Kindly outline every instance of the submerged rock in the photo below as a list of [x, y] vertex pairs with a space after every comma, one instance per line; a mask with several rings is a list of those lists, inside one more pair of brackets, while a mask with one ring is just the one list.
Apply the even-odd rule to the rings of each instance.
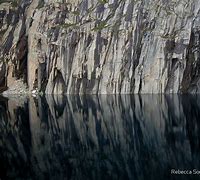
[[199, 39], [200, 35], [200, 4], [199, 0], [182, 1], [174, 0], [163, 1], [161, 0], [139, 0], [135, 1], [131, 0], [107, 0], [103, 1], [95, 0], [44, 0], [19, 0], [17, 4], [7, 3], [0, 3], [0, 34], [1, 39], [0, 46], [0, 61], [6, 63], [5, 80], [4, 86], [10, 87], [10, 78], [20, 79], [27, 84], [30, 92], [36, 89], [47, 94], [107, 94], [152, 93], [200, 93], [200, 63], [199, 56], [200, 43]]

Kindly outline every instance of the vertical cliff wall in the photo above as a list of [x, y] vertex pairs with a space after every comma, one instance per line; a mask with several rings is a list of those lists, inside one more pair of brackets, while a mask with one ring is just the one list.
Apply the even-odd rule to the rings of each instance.
[[0, 0], [0, 36], [1, 40], [0, 45], [0, 86], [3, 90], [11, 88], [20, 81], [28, 85], [29, 92], [44, 92], [48, 94], [77, 93], [91, 93], [95, 94], [120, 93], [124, 94], [133, 93], [200, 93], [200, 88], [199, 73], [200, 67], [199, 52], [200, 45], [199, 41], [200, 31], [200, 0], [84, 0], [35, 0], [29, 1], [21, 0], [16, 0], [11, 3]]

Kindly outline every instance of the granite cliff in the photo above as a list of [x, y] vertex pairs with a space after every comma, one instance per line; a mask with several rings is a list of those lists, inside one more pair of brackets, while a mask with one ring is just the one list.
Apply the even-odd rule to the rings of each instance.
[[[49, 94], [115, 94], [146, 93], [200, 93], [200, 4], [199, 0], [56, 0], [0, 0], [0, 91], [6, 91], [21, 93], [26, 91], [35, 93], [42, 92]], [[24, 88], [23, 92], [18, 90]], [[19, 88], [15, 88], [18, 84]]]

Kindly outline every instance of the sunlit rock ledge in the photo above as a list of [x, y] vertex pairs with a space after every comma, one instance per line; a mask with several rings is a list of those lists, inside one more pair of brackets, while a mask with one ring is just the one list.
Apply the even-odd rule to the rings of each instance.
[[12, 89], [13, 83], [17, 81], [23, 82], [29, 93], [34, 92], [33, 94], [41, 93], [52, 94], [110, 94], [181, 93], [200, 93], [200, 57], [199, 53], [200, 45], [200, 4], [199, 0], [182, 1], [174, 0], [75, 0], [15, 0], [11, 1], [7, 0], [0, 0], [0, 92]]

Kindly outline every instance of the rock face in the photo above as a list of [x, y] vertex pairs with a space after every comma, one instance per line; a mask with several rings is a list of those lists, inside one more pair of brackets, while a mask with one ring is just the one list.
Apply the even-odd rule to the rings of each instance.
[[[44, 92], [48, 94], [75, 94], [117, 94], [146, 93], [200, 93], [200, 4], [199, 0], [191, 0], [187, 1], [177, 0], [75, 0], [17, 0], [11, 3], [0, 0], [0, 39], [1, 37], [0, 50], [0, 87], [9, 87], [15, 79], [21, 79], [28, 87], [30, 91]], [[2, 64], [6, 67], [2, 69]]]

